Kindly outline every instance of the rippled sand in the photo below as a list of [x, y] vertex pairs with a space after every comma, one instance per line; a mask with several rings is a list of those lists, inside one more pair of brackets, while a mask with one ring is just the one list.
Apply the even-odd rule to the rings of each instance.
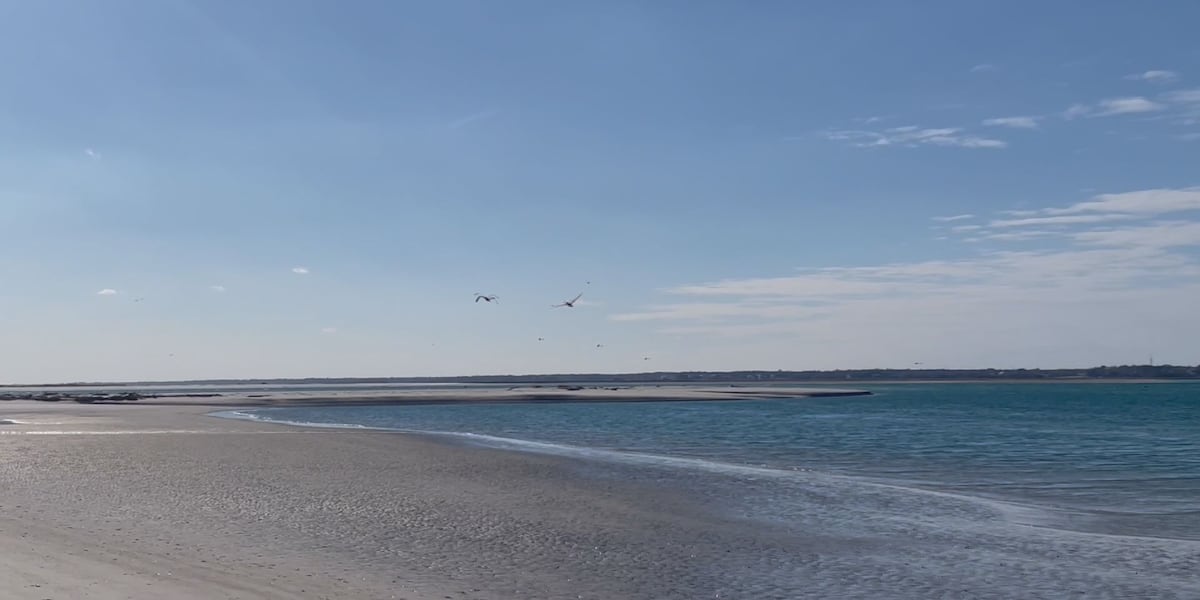
[[1197, 598], [1200, 543], [1078, 534], [1018, 525], [1003, 509], [959, 498], [894, 489], [836, 478], [799, 474], [784, 483], [795, 488], [787, 511], [801, 516], [784, 524], [755, 518], [775, 510], [736, 501], [761, 486], [781, 483], [733, 472], [725, 485], [694, 491], [677, 468], [599, 463], [462, 446], [400, 434], [346, 430], [312, 430], [207, 417], [200, 406], [92, 406], [12, 402], [0, 406], [0, 443], [0, 598], [504, 598], [681, 598]]

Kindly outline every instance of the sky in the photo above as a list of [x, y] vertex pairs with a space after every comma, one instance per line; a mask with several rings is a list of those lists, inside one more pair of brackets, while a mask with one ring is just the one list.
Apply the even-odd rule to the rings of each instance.
[[[0, 1], [0, 379], [8, 383], [178, 379], [763, 369], [1084, 367], [1105, 364], [1200, 362], [1200, 35], [1200, 4], [1185, 0], [1153, 3], [932, 0], [928, 2], [571, 2], [231, 0]], [[474, 302], [476, 293], [497, 295], [498, 302]], [[550, 308], [583, 293], [576, 307]]]

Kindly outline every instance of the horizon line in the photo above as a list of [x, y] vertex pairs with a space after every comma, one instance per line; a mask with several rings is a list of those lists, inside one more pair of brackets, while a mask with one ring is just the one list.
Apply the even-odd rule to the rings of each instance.
[[991, 372], [1003, 374], [1014, 372], [1079, 373], [1098, 369], [1117, 368], [1139, 368], [1161, 370], [1186, 368], [1200, 370], [1200, 365], [1152, 364], [1122, 364], [1118, 365], [1098, 365], [1087, 367], [1025, 367], [1005, 368], [991, 367], [969, 368], [860, 368], [789, 370], [781, 369], [746, 369], [715, 371], [711, 370], [689, 370], [622, 372], [493, 374], [420, 376], [336, 376], [237, 378], [219, 378], [160, 380], [80, 381], [49, 383], [0, 383], [0, 388], [159, 385], [257, 383], [261, 384], [310, 383], [323, 381], [342, 383], [431, 382], [445, 382], [449, 380], [543, 378], [631, 377], [697, 375], [774, 374], [807, 375], [869, 373], [984, 373]]

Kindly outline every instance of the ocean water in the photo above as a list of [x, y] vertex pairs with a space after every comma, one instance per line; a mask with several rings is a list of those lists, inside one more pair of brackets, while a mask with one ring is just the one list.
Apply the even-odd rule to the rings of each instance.
[[[279, 408], [244, 410], [226, 416], [326, 427], [365, 427], [448, 436], [469, 443], [653, 467], [657, 477], [710, 494], [713, 503], [741, 515], [786, 525], [814, 515], [812, 491], [838, 481], [982, 503], [1015, 524], [1078, 532], [1200, 541], [1200, 385], [1189, 383], [1147, 384], [1081, 384], [955, 384], [872, 386], [873, 396], [790, 400], [636, 403], [500, 404]], [[730, 489], [730, 478], [743, 481]]]

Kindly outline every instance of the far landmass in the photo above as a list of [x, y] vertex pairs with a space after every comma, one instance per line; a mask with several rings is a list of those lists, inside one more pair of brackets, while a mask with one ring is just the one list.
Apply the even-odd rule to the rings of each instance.
[[[22, 383], [21, 387], [62, 387], [108, 385], [134, 386], [172, 384], [177, 385], [255, 385], [434, 384], [545, 384], [572, 383], [744, 383], [812, 383], [942, 381], [1051, 381], [1106, 380], [1200, 380], [1200, 366], [1154, 365], [1124, 365], [1073, 369], [882, 369], [775, 371], [757, 370], [716, 372], [712, 371], [656, 372], [618, 374], [547, 374], [428, 377], [233, 379], [139, 382], [86, 382], [33, 385]], [[0, 385], [0, 387], [19, 387], [15, 385]]]

